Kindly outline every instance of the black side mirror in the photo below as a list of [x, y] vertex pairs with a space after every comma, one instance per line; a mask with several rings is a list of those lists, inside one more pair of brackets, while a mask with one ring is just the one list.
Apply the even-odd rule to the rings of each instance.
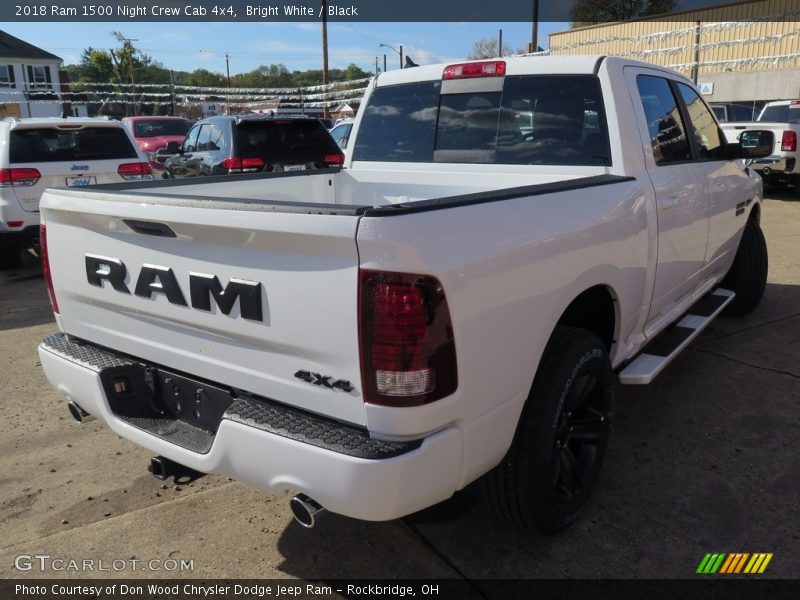
[[166, 147], [158, 151], [158, 154], [167, 155], [173, 155], [181, 153], [180, 144], [177, 142], [173, 141], [168, 143]]
[[728, 144], [729, 154], [730, 158], [755, 159], [770, 156], [773, 152], [775, 141], [774, 133], [767, 130], [745, 130], [739, 136], [739, 143]]

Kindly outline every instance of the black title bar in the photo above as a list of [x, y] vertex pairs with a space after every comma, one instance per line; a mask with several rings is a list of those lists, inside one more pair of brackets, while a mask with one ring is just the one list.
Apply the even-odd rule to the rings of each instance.
[[[573, 5], [590, 0], [540, 0], [536, 3], [529, 0], [380, 0], [327, 0], [324, 10], [322, 0], [38, 0], [3, 1], [0, 5], [0, 20], [4, 22], [185, 22], [189, 21], [310, 22], [321, 21], [324, 12], [329, 21], [370, 22], [532, 22], [534, 5], [538, 5], [538, 22], [571, 22]], [[724, 12], [724, 21], [774, 20], [796, 21], [800, 15], [800, 10], [787, 10], [778, 15], [765, 12], [774, 9], [775, 3], [753, 1], [736, 3]], [[684, 12], [726, 4], [723, 0], [676, 0], [674, 11], [666, 15], [677, 21], [689, 18]], [[597, 18], [602, 21], [618, 20], [611, 11]], [[698, 20], [721, 20], [716, 16]], [[612, 4], [621, 0], [608, 0]], [[791, 8], [793, 2], [784, 4]]]

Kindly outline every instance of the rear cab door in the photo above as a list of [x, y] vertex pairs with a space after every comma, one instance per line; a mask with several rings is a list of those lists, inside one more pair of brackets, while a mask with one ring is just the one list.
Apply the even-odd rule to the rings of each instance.
[[677, 85], [678, 78], [665, 71], [634, 66], [624, 67], [625, 75], [633, 101], [634, 110], [644, 151], [646, 168], [655, 193], [658, 229], [658, 255], [653, 293], [645, 334], [656, 332], [673, 319], [673, 313], [696, 287], [705, 264], [709, 235], [709, 202], [705, 168], [695, 160], [689, 134], [688, 120]]
[[691, 133], [690, 140], [695, 161], [706, 180], [709, 206], [709, 236], [705, 260], [705, 272], [712, 272], [727, 266], [726, 255], [737, 250], [738, 234], [747, 218], [746, 209], [756, 192], [755, 187], [744, 170], [741, 162], [727, 159], [725, 146], [726, 138], [715, 120], [711, 111], [696, 90], [687, 84], [679, 82], [677, 87], [685, 105]]

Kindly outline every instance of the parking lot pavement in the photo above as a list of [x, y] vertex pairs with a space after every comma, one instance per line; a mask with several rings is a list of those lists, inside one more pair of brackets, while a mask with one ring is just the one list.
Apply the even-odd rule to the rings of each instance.
[[[146, 472], [150, 455], [96, 422], [79, 427], [69, 418], [63, 398], [49, 386], [37, 362], [36, 345], [55, 328], [42, 280], [32, 257], [21, 271], [0, 275], [0, 470], [0, 577], [112, 576], [284, 578], [400, 578], [691, 577], [706, 552], [773, 552], [767, 575], [787, 578], [800, 576], [800, 364], [800, 251], [800, 204], [788, 194], [766, 202], [763, 221], [770, 253], [770, 275], [765, 299], [756, 313], [742, 319], [719, 319], [649, 387], [617, 387], [614, 433], [596, 494], [584, 518], [571, 529], [555, 537], [530, 536], [506, 529], [489, 519], [469, 489], [448, 502], [408, 518], [387, 523], [365, 523], [333, 515], [311, 532], [292, 523], [286, 496], [271, 496], [219, 477], [208, 476], [189, 482], [160, 482]], [[96, 572], [19, 571], [13, 567], [16, 556], [38, 554], [78, 560], [126, 561], [124, 571]], [[175, 559], [193, 560], [193, 570], [175, 571], [131, 569], [132, 561]]]

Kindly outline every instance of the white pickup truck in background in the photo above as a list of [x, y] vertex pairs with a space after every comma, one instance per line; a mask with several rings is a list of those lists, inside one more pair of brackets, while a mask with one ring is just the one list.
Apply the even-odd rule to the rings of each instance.
[[615, 375], [624, 384], [648, 384], [717, 314], [746, 314], [757, 307], [765, 289], [768, 256], [760, 226], [762, 181], [738, 159], [764, 157], [773, 150], [770, 132], [747, 132], [744, 145], [727, 143], [713, 115], [690, 82], [674, 72], [642, 62], [596, 57], [528, 57], [413, 68], [380, 74], [366, 94], [348, 145], [345, 168], [305, 172], [48, 190], [41, 199], [43, 264], [60, 333], [47, 338], [38, 349], [45, 375], [66, 397], [77, 420], [98, 417], [120, 435], [159, 455], [154, 470], [176, 462], [201, 472], [222, 474], [275, 493], [293, 489], [292, 508], [301, 524], [311, 527], [322, 509], [367, 520], [390, 520], [438, 503], [477, 479], [492, 511], [516, 527], [553, 533], [571, 524], [585, 507], [601, 466], [609, 436]]
[[722, 127], [728, 142], [737, 142], [740, 133], [754, 129], [771, 131], [774, 135], [775, 143], [774, 149], [769, 156], [751, 161], [749, 166], [761, 175], [766, 185], [777, 187], [793, 186], [795, 195], [800, 196], [800, 150], [798, 146], [800, 139], [800, 100], [785, 100], [766, 103], [755, 122], [722, 123]]

